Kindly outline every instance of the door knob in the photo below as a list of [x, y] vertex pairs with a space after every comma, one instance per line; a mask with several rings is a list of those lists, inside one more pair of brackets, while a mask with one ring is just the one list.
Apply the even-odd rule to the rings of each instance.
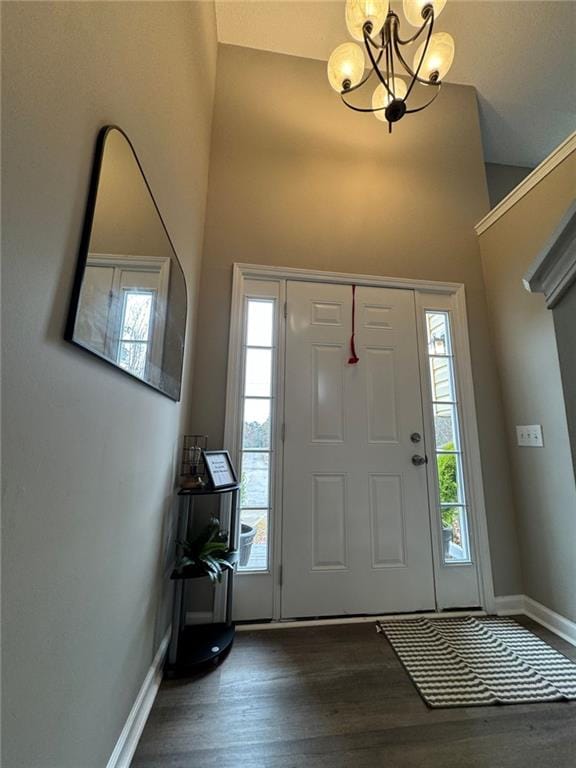
[[427, 457], [416, 454], [412, 456], [412, 463], [416, 466], [420, 466], [426, 464], [428, 461]]

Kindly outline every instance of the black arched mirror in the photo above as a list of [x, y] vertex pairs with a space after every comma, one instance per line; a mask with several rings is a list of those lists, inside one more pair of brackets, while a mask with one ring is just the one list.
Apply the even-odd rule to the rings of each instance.
[[184, 274], [148, 184], [130, 141], [121, 129], [110, 125], [99, 132], [72, 299], [65, 335], [66, 339], [117, 367], [122, 371], [175, 400], [180, 399], [187, 307], [187, 294]]

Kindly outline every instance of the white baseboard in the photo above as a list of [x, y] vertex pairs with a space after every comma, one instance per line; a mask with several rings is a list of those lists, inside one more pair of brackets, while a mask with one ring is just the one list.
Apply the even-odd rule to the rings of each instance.
[[559, 614], [540, 603], [525, 595], [509, 595], [495, 598], [497, 614], [502, 616], [523, 614], [527, 616], [566, 641], [576, 646], [576, 622], [569, 619]]
[[525, 597], [521, 594], [516, 595], [495, 596], [494, 600], [495, 604], [495, 611], [498, 616], [506, 616], [523, 614], [525, 612], [524, 603]]
[[107, 765], [106, 768], [129, 768], [141, 735], [158, 691], [162, 678], [162, 670], [170, 639], [171, 629], [169, 628], [162, 640], [144, 680]]
[[524, 597], [525, 614], [566, 641], [576, 646], [576, 623], [557, 613], [527, 596]]

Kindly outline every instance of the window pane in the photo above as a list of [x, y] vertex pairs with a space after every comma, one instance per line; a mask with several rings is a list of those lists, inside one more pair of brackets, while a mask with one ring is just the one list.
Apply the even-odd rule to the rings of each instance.
[[148, 344], [140, 342], [121, 342], [118, 351], [118, 363], [120, 367], [139, 377], [143, 377], [145, 373]]
[[470, 557], [467, 518], [459, 426], [459, 416], [454, 381], [454, 365], [452, 354], [449, 313], [441, 311], [435, 312], [426, 312], [426, 325], [433, 409], [436, 449], [436, 461], [441, 519], [444, 563], [470, 562]]
[[465, 507], [452, 506], [442, 508], [441, 512], [442, 520], [442, 528], [444, 561], [449, 562], [465, 561], [469, 560], [468, 541], [468, 537], [466, 529], [466, 522]]
[[273, 340], [273, 317], [274, 301], [248, 300], [247, 346], [272, 346]]
[[448, 318], [446, 313], [434, 313], [430, 312], [426, 314], [427, 328], [427, 336], [429, 355], [440, 355], [451, 354], [450, 339], [448, 324]]
[[268, 510], [257, 510], [243, 509], [240, 516], [241, 526], [240, 551], [240, 559], [239, 566], [240, 570], [267, 570], [268, 550], [269, 516]]
[[271, 400], [253, 399], [246, 398], [244, 402], [243, 435], [243, 448], [247, 449], [251, 448], [266, 449], [270, 448], [271, 410]]
[[131, 292], [126, 292], [125, 296], [122, 321], [121, 334], [120, 339], [146, 341], [149, 339], [150, 324], [153, 297], [151, 293]]
[[456, 454], [437, 454], [437, 463], [440, 500], [441, 504], [460, 503], [464, 503], [464, 498], [460, 465], [460, 457]]
[[245, 396], [271, 396], [271, 373], [272, 351], [263, 349], [247, 349], [246, 356]]
[[459, 451], [459, 445], [455, 406], [441, 403], [433, 406], [434, 412], [435, 436], [437, 450], [444, 451]]
[[432, 393], [432, 400], [441, 402], [455, 401], [451, 370], [452, 362], [452, 358], [430, 358], [430, 369]]
[[270, 454], [266, 453], [258, 453], [244, 452], [242, 456], [241, 508], [267, 507], [269, 504], [269, 486]]

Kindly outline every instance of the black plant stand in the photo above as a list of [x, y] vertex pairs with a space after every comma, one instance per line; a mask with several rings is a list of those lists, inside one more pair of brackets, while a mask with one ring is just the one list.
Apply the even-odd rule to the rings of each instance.
[[178, 525], [178, 541], [189, 537], [193, 516], [195, 497], [213, 495], [232, 494], [229, 533], [229, 550], [228, 559], [234, 566], [234, 570], [226, 570], [226, 599], [225, 622], [202, 625], [186, 625], [185, 617], [186, 605], [186, 585], [189, 580], [204, 577], [200, 575], [184, 575], [175, 569], [170, 577], [175, 581], [172, 623], [172, 633], [168, 656], [167, 674], [171, 676], [184, 676], [197, 670], [199, 666], [208, 662], [216, 663], [230, 647], [234, 639], [235, 631], [232, 621], [232, 606], [234, 575], [239, 556], [238, 549], [238, 507], [239, 485], [222, 489], [181, 489], [178, 495], [186, 498], [186, 503], [180, 507]]

